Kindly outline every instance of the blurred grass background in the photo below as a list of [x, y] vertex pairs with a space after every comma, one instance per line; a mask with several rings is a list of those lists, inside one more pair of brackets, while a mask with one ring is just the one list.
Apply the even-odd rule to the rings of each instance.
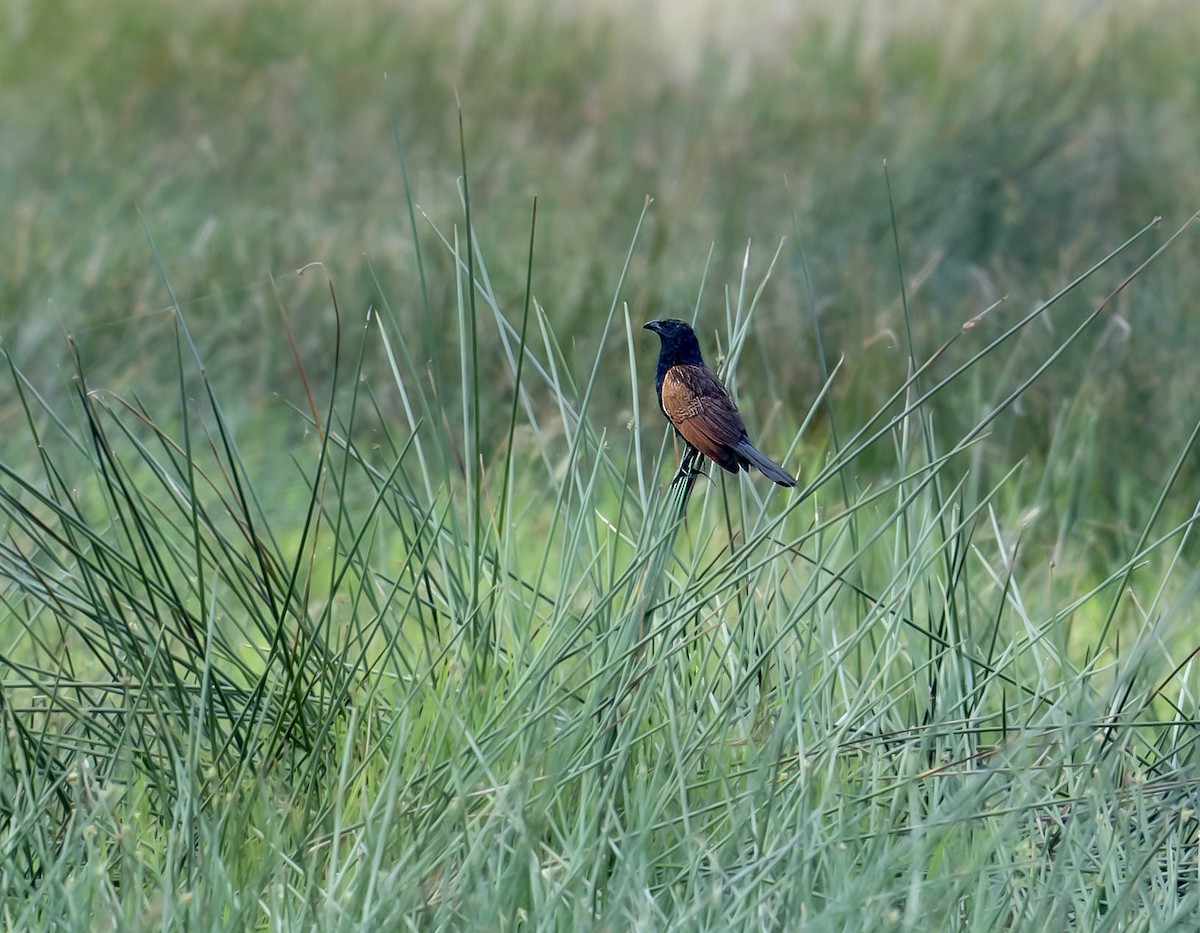
[[[750, 239], [759, 267], [789, 237], [750, 343], [771, 395], [800, 410], [820, 384], [799, 261], [806, 261], [829, 358], [848, 358], [835, 392], [865, 413], [903, 379], [899, 293], [882, 162], [888, 160], [919, 347], [929, 353], [966, 319], [1005, 295], [1004, 315], [1030, 306], [1158, 214], [1170, 228], [1200, 204], [1200, 139], [1192, 126], [1200, 85], [1200, 11], [1187, 2], [1092, 3], [754, 3], [734, 15], [717, 3], [568, 5], [524, 0], [503, 4], [280, 3], [111, 4], [100, 17], [88, 2], [6, 2], [0, 64], [0, 210], [7, 227], [0, 273], [0, 337], [24, 368], [50, 372], [64, 360], [63, 332], [73, 333], [107, 385], [151, 390], [163, 376], [152, 352], [171, 316], [136, 210], [140, 210], [217, 379], [235, 382], [252, 414], [280, 385], [291, 355], [277, 334], [272, 278], [296, 323], [303, 357], [319, 370], [329, 310], [321, 276], [295, 276], [302, 265], [323, 262], [353, 317], [379, 301], [381, 287], [413, 335], [426, 333], [392, 121], [394, 115], [416, 202], [444, 230], [459, 221], [456, 95], [463, 105], [478, 237], [491, 245], [490, 272], [499, 299], [513, 305], [521, 293], [530, 198], [541, 196], [535, 296], [558, 331], [589, 340], [607, 303], [644, 196], [655, 198], [624, 294], [636, 319], [691, 313], [711, 245], [713, 251], [700, 326], [712, 339]], [[1108, 457], [1096, 466], [1087, 502], [1146, 475], [1189, 418], [1195, 380], [1197, 263], [1152, 272], [1136, 296], [1121, 300], [1104, 334], [1035, 387], [993, 441], [998, 450], [1038, 456], [1079, 386], [1103, 417], [1093, 426]], [[597, 404], [623, 425], [633, 403], [620, 379], [610, 380]], [[430, 275], [430, 314], [444, 316], [453, 301], [451, 276]], [[455, 360], [453, 340], [423, 347], [429, 359]], [[426, 249], [435, 269], [449, 268], [444, 250]], [[952, 403], [942, 402], [940, 416], [962, 420]]]

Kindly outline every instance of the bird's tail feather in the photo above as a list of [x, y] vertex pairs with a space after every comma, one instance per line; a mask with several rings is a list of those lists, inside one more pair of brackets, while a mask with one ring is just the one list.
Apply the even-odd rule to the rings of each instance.
[[734, 447], [748, 462], [759, 470], [770, 479], [781, 486], [792, 487], [797, 486], [797, 480], [780, 466], [765, 456], [747, 440], [743, 440]]

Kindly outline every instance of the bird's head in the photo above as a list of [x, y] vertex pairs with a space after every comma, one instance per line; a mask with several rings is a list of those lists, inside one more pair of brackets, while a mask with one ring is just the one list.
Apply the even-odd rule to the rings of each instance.
[[698, 364], [702, 362], [698, 340], [691, 326], [682, 320], [674, 319], [663, 319], [648, 321], [643, 327], [658, 334], [661, 341], [661, 355], [673, 363], [687, 363]]
[[645, 329], [655, 332], [665, 341], [684, 336], [694, 336], [694, 332], [690, 325], [679, 319], [663, 319], [661, 320], [652, 320], [643, 325]]

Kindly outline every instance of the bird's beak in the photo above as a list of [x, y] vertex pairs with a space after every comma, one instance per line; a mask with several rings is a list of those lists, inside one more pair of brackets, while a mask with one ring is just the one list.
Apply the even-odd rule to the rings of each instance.
[[657, 333], [659, 332], [660, 321], [656, 320], [651, 320], [643, 325], [643, 329], [647, 329], [653, 331]]

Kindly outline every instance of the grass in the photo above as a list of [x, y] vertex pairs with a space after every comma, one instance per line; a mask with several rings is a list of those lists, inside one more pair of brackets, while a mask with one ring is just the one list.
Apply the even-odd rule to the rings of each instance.
[[[8, 439], [0, 459], [1, 915], [9, 928], [436, 928], [1189, 929], [1198, 913], [1192, 526], [1196, 414], [1187, 403], [1188, 321], [1171, 306], [1192, 287], [1188, 134], [1139, 141], [1116, 112], [1166, 124], [1188, 104], [1160, 57], [1190, 68], [1187, 10], [1170, 37], [1119, 11], [1002, 21], [1001, 6], [949, 16], [939, 41], [921, 24], [827, 12], [774, 35], [752, 62], [713, 36], [667, 55], [627, 20], [429, 7], [392, 33], [369, 2], [349, 14], [207, 4], [167, 14], [121, 6], [84, 42], [85, 7], [64, 5], [73, 54], [39, 59], [37, 10], [11, 12], [3, 100], [30, 135], [5, 157], [32, 179], [9, 190], [17, 255], [3, 280], [6, 329]], [[802, 472], [800, 493], [718, 474], [696, 484], [686, 502], [668, 483], [678, 454], [648, 401], [654, 342], [638, 326], [662, 305], [696, 317], [766, 450]], [[86, 72], [82, 128], [52, 122], [37, 100]], [[463, 79], [465, 144], [459, 149], [449, 103], [411, 94], [423, 70], [430, 87]], [[1138, 59], [1154, 38], [1154, 68], [1110, 67], [1118, 50]], [[790, 333], [813, 334], [812, 356], [799, 363]], [[792, 88], [820, 88], [796, 120]], [[378, 86], [379, 62], [409, 62]]]

